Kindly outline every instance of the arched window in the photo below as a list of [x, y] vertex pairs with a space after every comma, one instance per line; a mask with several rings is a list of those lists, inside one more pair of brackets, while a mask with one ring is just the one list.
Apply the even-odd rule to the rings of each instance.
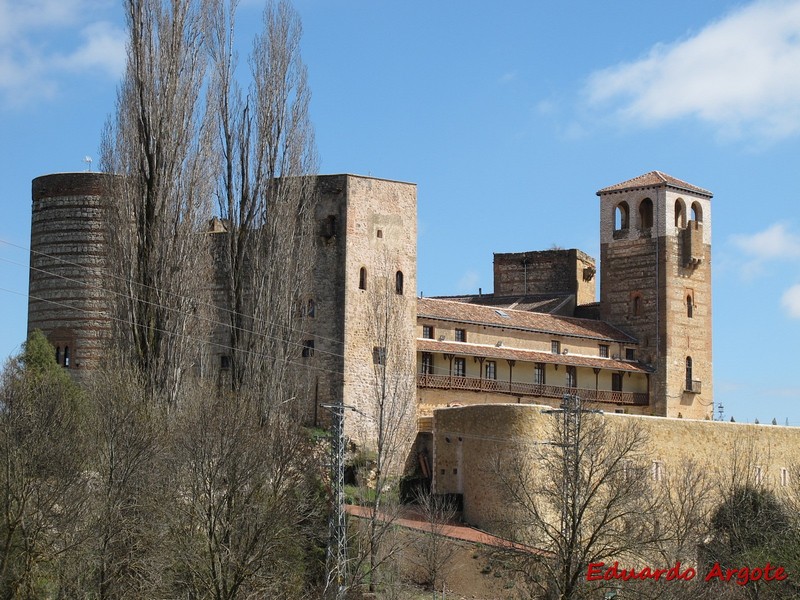
[[686, 228], [686, 209], [683, 200], [679, 198], [675, 203], [675, 228]]
[[396, 274], [395, 287], [396, 294], [401, 295], [403, 294], [404, 278], [402, 271], [397, 270]]
[[686, 384], [685, 389], [691, 391], [692, 389], [692, 359], [689, 355], [686, 358]]
[[629, 227], [629, 207], [627, 203], [623, 201], [616, 206], [614, 210], [614, 231], [627, 230]]
[[653, 228], [653, 203], [648, 197], [639, 204], [639, 224], [641, 230]]
[[642, 304], [642, 298], [641, 293], [636, 292], [631, 295], [630, 312], [631, 316], [641, 316], [643, 307]]
[[70, 366], [70, 359], [69, 346], [65, 346], [64, 349], [64, 353], [63, 360], [64, 358], [63, 366], [67, 368], [71, 367]]
[[699, 202], [693, 202], [691, 208], [691, 220], [699, 223], [703, 221], [702, 207]]
[[688, 318], [693, 318], [693, 299], [691, 295], [687, 295], [686, 299], [687, 315]]
[[365, 267], [361, 267], [359, 274], [359, 289], [363, 290], [367, 290], [367, 275]]

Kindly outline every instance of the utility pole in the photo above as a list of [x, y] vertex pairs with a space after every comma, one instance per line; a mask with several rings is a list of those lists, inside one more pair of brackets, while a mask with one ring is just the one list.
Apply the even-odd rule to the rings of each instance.
[[342, 404], [321, 404], [320, 406], [330, 411], [333, 416], [332, 422], [331, 449], [331, 482], [333, 501], [329, 526], [330, 530], [330, 536], [327, 555], [328, 582], [335, 581], [335, 600], [345, 600], [347, 588], [347, 549], [346, 516], [344, 505], [344, 455], [345, 451], [344, 418], [345, 410], [357, 411], [355, 407]]
[[602, 410], [583, 408], [579, 395], [564, 394], [561, 405], [558, 409], [543, 410], [542, 414], [560, 414], [562, 418], [562, 428], [559, 440], [555, 441], [554, 445], [560, 446], [563, 450], [562, 457], [562, 487], [563, 497], [561, 509], [561, 530], [563, 549], [560, 558], [566, 565], [567, 569], [561, 572], [572, 572], [576, 558], [576, 546], [579, 535], [580, 519], [576, 513], [580, 492], [580, 451], [582, 415], [588, 413], [603, 414]]

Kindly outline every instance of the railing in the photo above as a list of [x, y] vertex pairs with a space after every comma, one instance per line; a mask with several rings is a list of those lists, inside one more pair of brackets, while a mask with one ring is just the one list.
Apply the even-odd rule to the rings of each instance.
[[548, 385], [457, 376], [426, 374], [418, 374], [417, 386], [421, 388], [442, 389], [449, 389], [498, 393], [519, 396], [529, 396], [560, 399], [566, 394], [578, 394], [584, 401], [627, 405], [648, 405], [648, 393], [642, 393], [585, 389]]

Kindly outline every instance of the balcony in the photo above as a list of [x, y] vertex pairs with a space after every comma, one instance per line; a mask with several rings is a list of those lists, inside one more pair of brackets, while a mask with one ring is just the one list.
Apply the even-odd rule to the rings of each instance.
[[503, 381], [491, 379], [482, 379], [467, 377], [429, 374], [418, 374], [417, 387], [422, 388], [484, 392], [507, 394], [519, 397], [523, 396], [545, 398], [562, 399], [565, 394], [577, 394], [584, 401], [625, 405], [635, 405], [644, 406], [648, 404], [648, 393], [641, 393], [586, 389], [528, 383]]
[[700, 394], [702, 389], [701, 380], [687, 380], [685, 383], [685, 392], [691, 393]]

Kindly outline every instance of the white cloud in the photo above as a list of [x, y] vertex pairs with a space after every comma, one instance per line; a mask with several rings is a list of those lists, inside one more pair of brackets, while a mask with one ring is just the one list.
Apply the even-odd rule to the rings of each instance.
[[743, 234], [731, 236], [732, 243], [745, 253], [758, 260], [792, 259], [800, 257], [800, 236], [789, 231], [784, 223], [775, 223], [763, 231], [752, 234]]
[[800, 134], [800, 0], [782, 1], [774, 0], [752, 3], [712, 23], [693, 36], [671, 44], [658, 44], [642, 59], [595, 72], [588, 80], [586, 91], [592, 104], [601, 108], [615, 102], [614, 115], [625, 122], [652, 125], [679, 118], [693, 117], [709, 124], [724, 136], [751, 135], [764, 139], [772, 140]]
[[0, 0], [0, 101], [12, 105], [25, 105], [34, 99], [52, 97], [57, 91], [59, 82], [66, 76], [73, 76], [77, 73], [99, 73], [118, 78], [124, 66], [125, 54], [125, 35], [121, 28], [99, 18], [102, 13], [117, 6], [108, 0], [32, 0], [22, 1]]
[[800, 284], [796, 284], [785, 291], [781, 299], [781, 303], [782, 305], [788, 313], [790, 317], [800, 319]]

